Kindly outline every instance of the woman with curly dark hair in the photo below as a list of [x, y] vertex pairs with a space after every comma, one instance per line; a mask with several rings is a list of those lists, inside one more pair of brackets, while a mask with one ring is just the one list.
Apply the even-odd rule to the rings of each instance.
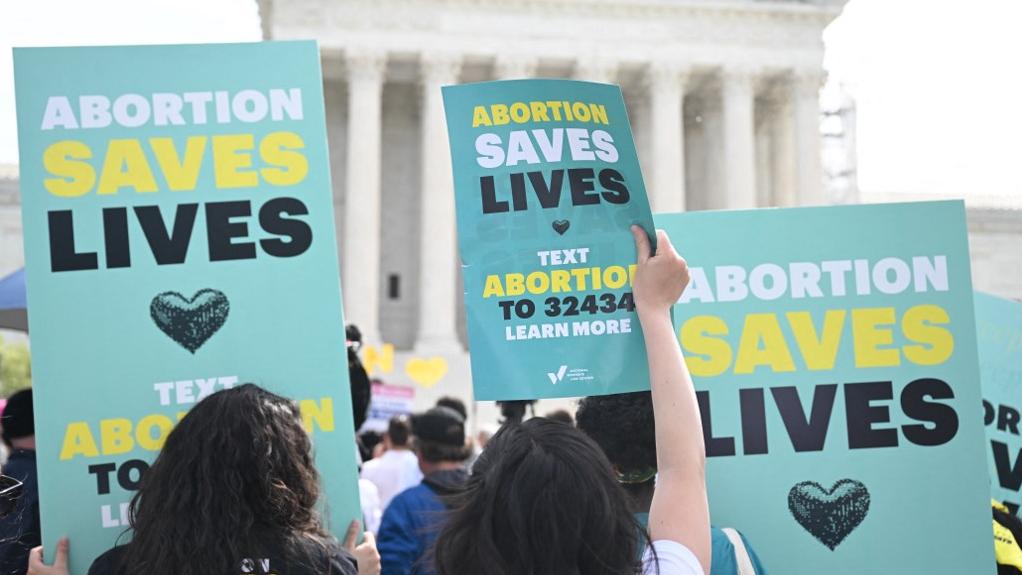
[[88, 575], [236, 575], [240, 573], [288, 575], [357, 574], [356, 560], [324, 530], [317, 508], [320, 492], [318, 474], [314, 466], [310, 439], [303, 427], [297, 403], [250, 384], [216, 392], [195, 405], [172, 431], [130, 504], [131, 542], [108, 551], [93, 562]]
[[[656, 423], [658, 482], [651, 506], [647, 537], [641, 536], [626, 494], [612, 472], [612, 465], [594, 441], [573, 427], [542, 418], [504, 426], [493, 438], [475, 465], [466, 491], [457, 501], [434, 547], [434, 561], [438, 575], [621, 575], [633, 574], [703, 575], [710, 565], [710, 528], [704, 471], [705, 453], [695, 393], [668, 313], [688, 283], [688, 268], [662, 231], [657, 235], [658, 251], [653, 256], [649, 238], [637, 225], [633, 229], [638, 262], [633, 284], [634, 299], [645, 340]], [[639, 550], [645, 549], [644, 559], [639, 561]]]

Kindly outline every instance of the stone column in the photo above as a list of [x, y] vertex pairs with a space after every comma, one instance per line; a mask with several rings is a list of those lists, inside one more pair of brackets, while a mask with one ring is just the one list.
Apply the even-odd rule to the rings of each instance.
[[796, 192], [796, 162], [792, 105], [791, 99], [792, 91], [790, 84], [792, 79], [789, 75], [781, 80], [782, 84], [773, 93], [772, 105], [774, 112], [772, 118], [772, 156], [771, 160], [773, 197], [775, 205], [779, 207], [788, 207], [797, 205]]
[[[699, 113], [702, 127], [701, 131], [702, 149], [693, 147], [693, 157], [702, 156], [701, 168], [702, 176], [701, 189], [695, 189], [689, 200], [690, 209], [727, 209], [726, 184], [726, 173], [729, 163], [726, 154], [722, 99], [719, 87], [707, 91], [702, 95]], [[697, 161], [690, 157], [689, 168], [695, 170]]]
[[795, 73], [791, 94], [795, 156], [796, 163], [795, 176], [796, 199], [799, 205], [818, 205], [824, 203], [821, 148], [819, 91], [823, 78], [822, 73], [818, 71], [807, 71]]
[[359, 327], [367, 343], [380, 343], [379, 321], [381, 214], [381, 126], [382, 88], [387, 55], [381, 51], [367, 50], [347, 53], [346, 57], [348, 89], [348, 117], [349, 125], [346, 170], [346, 195], [343, 236], [343, 287], [345, 320]]
[[601, 83], [614, 83], [617, 76], [617, 63], [610, 60], [597, 57], [588, 56], [577, 60], [573, 79]]
[[778, 205], [773, 189], [773, 174], [772, 157], [773, 123], [772, 119], [774, 112], [772, 104], [765, 102], [761, 103], [757, 102], [754, 109], [755, 138], [756, 192], [756, 205], [760, 207], [772, 207]]
[[685, 184], [683, 103], [687, 72], [679, 64], [671, 62], [654, 62], [650, 67], [647, 79], [651, 95], [652, 163], [649, 183], [651, 204], [654, 212], [677, 212], [685, 209], [686, 188]]
[[522, 56], [506, 55], [502, 53], [497, 59], [494, 66], [494, 80], [500, 80], [523, 79], [534, 77], [538, 66], [538, 59], [526, 56]]
[[419, 323], [417, 349], [438, 352], [452, 352], [462, 349], [457, 341], [456, 278], [457, 254], [453, 178], [447, 131], [442, 99], [441, 86], [457, 83], [461, 64], [460, 56], [453, 54], [424, 54], [421, 61], [422, 97], [422, 138], [421, 151], [422, 175], [421, 210], [422, 224], [421, 237]]
[[725, 193], [726, 207], [730, 209], [756, 208], [754, 119], [753, 112], [754, 101], [753, 76], [747, 69], [731, 69], [724, 71], [722, 89], [725, 180]]

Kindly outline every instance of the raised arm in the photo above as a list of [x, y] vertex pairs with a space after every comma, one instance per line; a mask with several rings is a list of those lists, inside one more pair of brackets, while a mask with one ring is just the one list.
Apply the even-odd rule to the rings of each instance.
[[645, 339], [653, 399], [657, 449], [658, 479], [650, 512], [649, 527], [652, 540], [669, 540], [683, 544], [695, 554], [706, 573], [710, 572], [711, 546], [709, 515], [705, 478], [705, 451], [699, 411], [692, 380], [686, 366], [670, 317], [670, 310], [681, 295], [689, 280], [687, 264], [675, 250], [665, 232], [657, 231], [657, 254], [652, 256], [649, 238], [639, 226], [633, 226], [638, 262], [633, 288], [636, 307]]

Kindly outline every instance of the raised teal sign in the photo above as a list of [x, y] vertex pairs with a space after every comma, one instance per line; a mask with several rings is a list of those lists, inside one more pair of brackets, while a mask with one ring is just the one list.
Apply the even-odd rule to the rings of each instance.
[[993, 498], [1004, 503], [1017, 515], [1022, 499], [1022, 398], [1022, 303], [987, 294], [975, 292], [975, 307], [981, 378], [983, 394], [984, 421], [990, 448], [989, 457], [991, 484]]
[[358, 516], [357, 477], [318, 49], [312, 42], [222, 45], [19, 49], [14, 54], [20, 149], [20, 174], [30, 308], [42, 525], [47, 549], [63, 534], [73, 541], [71, 572], [84, 574], [94, 557], [110, 547], [127, 527], [127, 504], [146, 469], [180, 415], [210, 393], [249, 381], [299, 401], [323, 479], [330, 529], [339, 534]]
[[463, 271], [474, 390], [476, 400], [510, 400], [608, 394], [649, 388], [643, 342], [630, 290], [636, 255], [629, 227], [636, 223], [652, 233], [652, 219], [620, 89], [616, 86], [564, 80], [520, 80], [445, 87], [443, 92], [453, 165], [460, 250]]
[[928, 203], [688, 213], [656, 216], [657, 226], [665, 229], [691, 267], [691, 282], [674, 310], [676, 327], [696, 386], [703, 417], [711, 516], [715, 525], [736, 527], [749, 537], [768, 571], [788, 575], [859, 575], [867, 573], [994, 573], [994, 564], [972, 292], [963, 202]]

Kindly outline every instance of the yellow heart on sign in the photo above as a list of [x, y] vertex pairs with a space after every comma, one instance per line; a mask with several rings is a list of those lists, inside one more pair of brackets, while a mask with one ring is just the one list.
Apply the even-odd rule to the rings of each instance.
[[428, 359], [414, 358], [408, 360], [405, 366], [405, 371], [408, 376], [419, 385], [426, 388], [430, 388], [436, 384], [448, 372], [448, 366], [446, 360], [441, 357], [433, 357]]

